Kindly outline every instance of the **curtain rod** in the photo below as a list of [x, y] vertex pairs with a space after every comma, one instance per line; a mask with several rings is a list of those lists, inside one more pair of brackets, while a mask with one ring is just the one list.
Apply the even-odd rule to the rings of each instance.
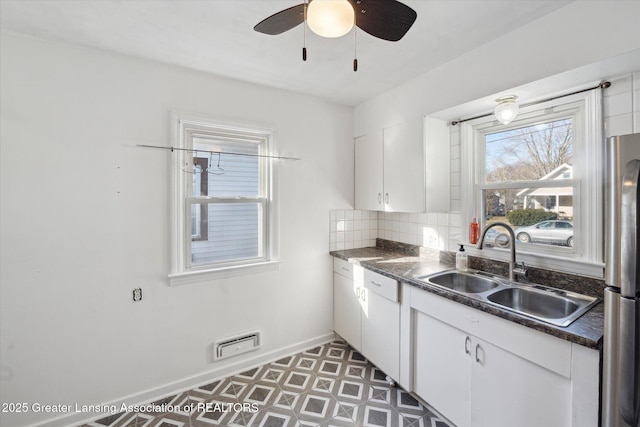
[[169, 150], [172, 152], [177, 151], [183, 151], [195, 153], [205, 153], [223, 155], [221, 154], [229, 155], [242, 156], [255, 157], [276, 159], [285, 160], [301, 160], [301, 158], [294, 157], [280, 156], [264, 155], [258, 154], [240, 153], [220, 151], [215, 151], [194, 149], [160, 146], [140, 144], [137, 144], [138, 147], [147, 148], [151, 148]]
[[[605, 89], [610, 87], [611, 83], [608, 81], [602, 81], [601, 83], [593, 87], [557, 96], [534, 102], [524, 104], [520, 105], [521, 108], [539, 104], [546, 102], [552, 101], [557, 99], [574, 95], [596, 89]], [[460, 123], [490, 116], [494, 114], [493, 112], [489, 113], [451, 122], [451, 126], [455, 126]]]

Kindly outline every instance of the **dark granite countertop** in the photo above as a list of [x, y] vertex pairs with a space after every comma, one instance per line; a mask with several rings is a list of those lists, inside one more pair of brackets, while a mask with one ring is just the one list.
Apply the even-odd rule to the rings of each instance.
[[468, 306], [500, 317], [525, 326], [592, 349], [600, 349], [604, 330], [604, 305], [602, 301], [567, 327], [560, 327], [517, 314], [449, 290], [445, 288], [434, 286], [416, 278], [420, 276], [429, 275], [453, 268], [448, 258], [445, 263], [436, 255], [424, 253], [418, 249], [406, 251], [408, 245], [396, 245], [384, 240], [382, 246], [379, 239], [378, 246], [355, 249], [331, 251], [330, 255], [361, 266], [367, 269]]

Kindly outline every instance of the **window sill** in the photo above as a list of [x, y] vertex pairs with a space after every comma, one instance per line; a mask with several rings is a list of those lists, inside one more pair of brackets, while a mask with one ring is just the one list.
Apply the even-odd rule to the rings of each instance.
[[259, 263], [233, 266], [203, 270], [197, 270], [186, 272], [171, 274], [168, 277], [170, 286], [193, 284], [201, 283], [212, 280], [216, 280], [257, 273], [271, 271], [277, 271], [279, 268], [280, 261], [268, 261]]
[[[604, 278], [604, 263], [586, 259], [573, 255], [566, 255], [562, 256], [520, 251], [516, 251], [516, 263], [524, 262], [526, 266], [572, 274], [600, 279]], [[465, 250], [468, 255], [483, 258], [499, 261], [508, 262], [510, 258], [510, 249], [496, 248], [487, 248], [480, 250], [470, 243], [465, 243]]]

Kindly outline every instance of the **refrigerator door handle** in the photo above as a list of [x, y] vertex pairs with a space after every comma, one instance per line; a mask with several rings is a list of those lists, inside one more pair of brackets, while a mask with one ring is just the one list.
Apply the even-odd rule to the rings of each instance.
[[640, 264], [640, 252], [638, 248], [638, 197], [640, 170], [640, 160], [634, 159], [626, 165], [622, 181], [621, 249], [621, 266], [620, 277], [621, 281], [620, 316], [620, 335], [618, 352], [620, 364], [620, 412], [623, 419], [631, 426], [638, 426], [640, 415], [640, 374], [638, 366], [640, 362], [640, 346], [639, 315], [637, 292], [640, 291], [638, 268]]
[[638, 250], [638, 216], [637, 212], [638, 204], [638, 181], [640, 177], [640, 160], [634, 159], [629, 162], [626, 166], [623, 174], [621, 195], [622, 209], [620, 234], [621, 238], [621, 259], [620, 284], [621, 296], [629, 298], [635, 298], [637, 293], [640, 289], [638, 282], [639, 276], [637, 271], [637, 267], [640, 262], [640, 253]]

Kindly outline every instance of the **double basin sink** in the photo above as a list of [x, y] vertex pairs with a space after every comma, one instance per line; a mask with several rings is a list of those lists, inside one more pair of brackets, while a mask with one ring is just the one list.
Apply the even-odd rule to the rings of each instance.
[[447, 271], [438, 274], [418, 277], [418, 279], [432, 285], [439, 286], [504, 309], [545, 322], [558, 326], [565, 327], [569, 325], [599, 302], [598, 298], [583, 295], [535, 284], [514, 284], [503, 278], [482, 272], [469, 272]]

